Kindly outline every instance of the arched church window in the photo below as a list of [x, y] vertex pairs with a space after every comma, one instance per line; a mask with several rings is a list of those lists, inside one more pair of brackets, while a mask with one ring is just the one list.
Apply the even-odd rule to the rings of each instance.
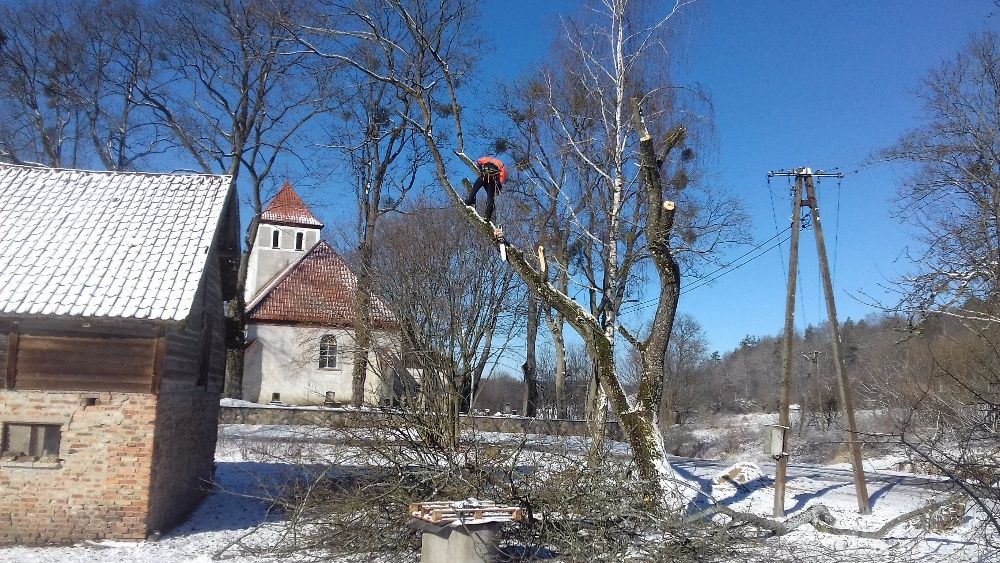
[[277, 228], [272, 231], [271, 247], [275, 249], [280, 248], [280, 232]]

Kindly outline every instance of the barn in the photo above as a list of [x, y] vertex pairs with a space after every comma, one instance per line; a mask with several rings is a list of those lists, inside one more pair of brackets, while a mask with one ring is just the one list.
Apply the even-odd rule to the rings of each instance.
[[0, 441], [0, 544], [39, 544], [103, 538], [139, 540], [178, 522], [199, 503], [212, 477], [219, 400], [224, 376], [224, 301], [234, 297], [239, 225], [235, 196], [228, 176], [96, 172], [0, 164]]

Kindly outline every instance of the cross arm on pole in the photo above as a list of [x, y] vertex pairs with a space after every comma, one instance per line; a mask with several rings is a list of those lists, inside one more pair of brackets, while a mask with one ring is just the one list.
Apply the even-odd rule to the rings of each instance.
[[824, 178], [828, 177], [837, 178], [844, 178], [844, 172], [830, 173], [820, 170], [816, 170], [814, 173], [810, 167], [804, 167], [787, 170], [770, 171], [766, 174], [768, 178], [777, 177], [787, 177], [810, 176], [817, 178]]

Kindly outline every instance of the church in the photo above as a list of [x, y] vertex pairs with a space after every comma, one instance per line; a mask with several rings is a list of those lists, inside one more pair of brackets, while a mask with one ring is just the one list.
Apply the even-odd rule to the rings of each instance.
[[[252, 402], [294, 405], [341, 405], [350, 403], [355, 355], [354, 337], [357, 278], [342, 258], [320, 237], [323, 225], [306, 206], [290, 184], [286, 182], [250, 228], [256, 230], [248, 264], [246, 288], [247, 338], [244, 359], [243, 397]], [[364, 402], [369, 405], [385, 405], [393, 399], [393, 387], [389, 356], [399, 347], [398, 324], [394, 315], [376, 295], [372, 297], [373, 349], [369, 350]]]

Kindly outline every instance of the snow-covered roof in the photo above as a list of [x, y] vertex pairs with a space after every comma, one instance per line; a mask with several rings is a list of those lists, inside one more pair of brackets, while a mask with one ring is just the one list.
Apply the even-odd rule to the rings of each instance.
[[294, 190], [287, 180], [262, 213], [260, 217], [260, 222], [298, 226], [322, 228], [323, 224], [315, 217]]
[[230, 182], [229, 176], [213, 175], [98, 172], [0, 164], [0, 314], [181, 320], [189, 315], [224, 208]]

